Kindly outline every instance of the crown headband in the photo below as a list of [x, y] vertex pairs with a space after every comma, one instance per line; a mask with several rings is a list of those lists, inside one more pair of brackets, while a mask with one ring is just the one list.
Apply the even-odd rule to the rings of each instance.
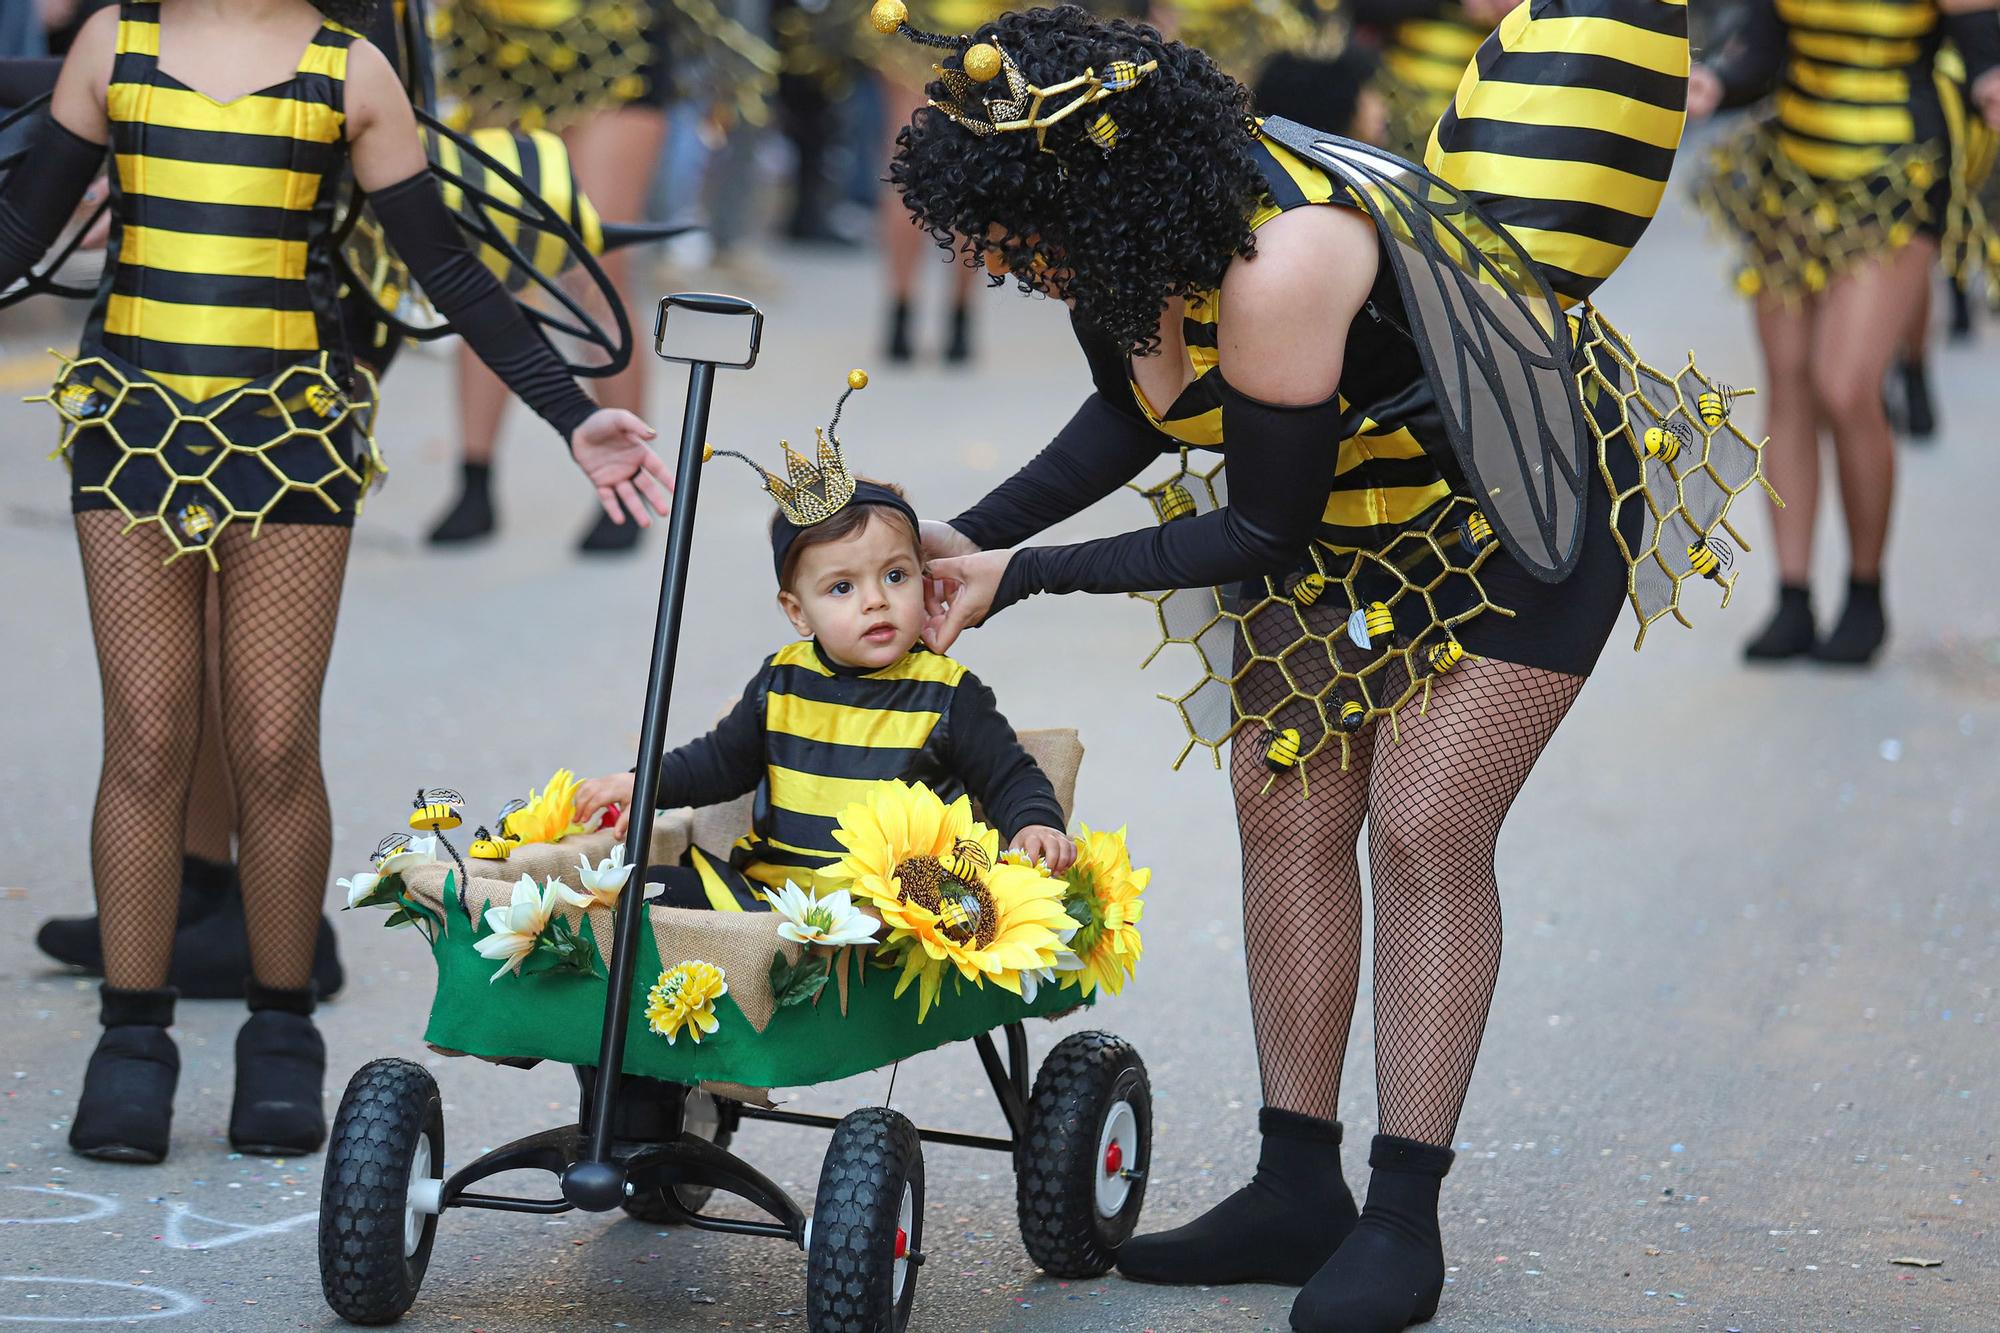
[[[987, 137], [1000, 133], [1034, 130], [1038, 149], [1051, 153], [1045, 138], [1050, 127], [1118, 93], [1129, 91], [1157, 68], [1157, 62], [1114, 61], [1102, 76], [1091, 67], [1074, 77], [1044, 88], [1033, 84], [998, 44], [925, 32], [908, 24], [906, 0], [877, 0], [870, 12], [870, 24], [883, 35], [897, 34], [921, 45], [960, 51], [961, 70], [934, 66], [947, 91], [948, 100], [930, 100], [929, 105], [977, 136]], [[1121, 129], [1108, 112], [1100, 112], [1085, 129], [1086, 138], [1107, 153], [1117, 145]], [[1005, 97], [983, 97], [976, 89], [1004, 77]]]

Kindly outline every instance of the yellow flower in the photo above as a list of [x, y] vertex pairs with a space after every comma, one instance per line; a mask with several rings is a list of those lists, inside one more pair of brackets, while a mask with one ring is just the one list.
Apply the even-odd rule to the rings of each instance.
[[1016, 995], [1022, 992], [1021, 974], [1053, 966], [1062, 951], [1062, 933], [1079, 925], [1062, 912], [1063, 884], [1030, 867], [998, 862], [998, 834], [973, 820], [966, 796], [948, 805], [924, 786], [883, 781], [867, 801], [847, 807], [833, 836], [848, 851], [839, 861], [817, 873], [816, 890], [823, 894], [847, 888], [855, 901], [874, 906], [885, 927], [880, 948], [900, 952], [903, 970], [894, 994], [900, 996], [914, 980], [919, 986], [919, 1022], [927, 1015], [950, 969], [977, 985], [989, 980]]
[[1737, 274], [1736, 285], [1739, 292], [1746, 296], [1755, 296], [1762, 288], [1762, 276], [1755, 268], [1744, 268]]
[[1150, 880], [1150, 869], [1132, 867], [1124, 827], [1112, 834], [1081, 826], [1077, 859], [1068, 873], [1068, 896], [1063, 909], [1082, 924], [1069, 943], [1070, 952], [1057, 965], [1064, 985], [1075, 985], [1087, 996], [1100, 986], [1116, 995], [1135, 967], [1142, 950], [1138, 924], [1143, 912], [1142, 895]]
[[723, 970], [709, 963], [691, 959], [663, 972], [648, 994], [646, 1013], [650, 1030], [664, 1036], [671, 1045], [684, 1029], [697, 1045], [705, 1035], [716, 1032], [719, 1021], [714, 1012], [714, 1004], [728, 989]]
[[574, 794], [578, 784], [572, 772], [566, 768], [557, 770], [545, 788], [539, 793], [531, 790], [527, 804], [508, 818], [506, 831], [526, 843], [551, 843], [569, 835], [589, 831], [582, 825], [574, 822]]

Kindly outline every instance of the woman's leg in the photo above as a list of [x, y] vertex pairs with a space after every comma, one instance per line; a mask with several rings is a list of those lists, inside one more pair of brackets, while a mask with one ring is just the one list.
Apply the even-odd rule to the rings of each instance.
[[199, 740], [185, 817], [184, 850], [188, 857], [225, 869], [234, 861], [233, 840], [236, 827], [236, 806], [222, 738], [220, 692], [220, 596], [215, 577], [211, 574], [205, 594], [204, 643], [204, 679]]
[[1919, 287], [1908, 325], [1898, 346], [1894, 368], [1900, 384], [1901, 422], [1897, 423], [1911, 440], [1927, 441], [1935, 437], [1936, 415], [1929, 382], [1927, 358], [1930, 336], [1933, 281], [1928, 273]]
[[1813, 368], [1815, 396], [1834, 436], [1842, 505], [1849, 539], [1851, 572], [1847, 603], [1836, 626], [1815, 650], [1820, 659], [1861, 665], [1873, 658], [1887, 632], [1879, 582], [1895, 492], [1895, 443], [1877, 391], [1927, 282], [1936, 258], [1935, 242], [1921, 239], [1876, 262], [1847, 273], [1830, 286], [1821, 303], [1814, 329]]
[[[890, 302], [890, 323], [886, 343], [886, 355], [894, 362], [908, 362], [915, 356], [910, 332], [911, 307], [919, 265], [927, 251], [935, 252], [931, 237], [915, 225], [898, 192], [886, 187], [878, 193], [878, 221], [887, 292]], [[925, 101], [920, 90], [910, 88], [884, 74], [881, 83], [886, 114], [883, 119], [892, 141], [882, 147], [880, 160], [886, 162], [893, 151], [893, 137]]]
[[194, 765], [202, 694], [204, 565], [193, 558], [162, 565], [169, 547], [151, 531], [124, 532], [124, 518], [115, 511], [88, 511], [75, 517], [101, 677], [105, 749], [90, 840], [106, 978], [100, 1016], [104, 1031], [90, 1059], [69, 1137], [76, 1152], [100, 1159], [152, 1163], [166, 1156], [179, 1061], [166, 1029], [173, 1022], [174, 994], [166, 986], [178, 913], [184, 812]]
[[1375, 927], [1376, 1058], [1381, 1130], [1370, 1150], [1372, 1176], [1366, 1205], [1352, 1234], [1300, 1295], [1291, 1315], [1295, 1329], [1398, 1330], [1434, 1311], [1445, 1271], [1437, 1217], [1438, 1189], [1452, 1159], [1450, 1145], [1486, 1024], [1501, 954], [1501, 910], [1493, 866], [1500, 825], [1540, 754], [1585, 683], [1584, 678], [1489, 659], [1467, 663], [1438, 683], [1425, 714], [1404, 713], [1401, 742], [1377, 749], [1369, 799], [1369, 851]]
[[1812, 380], [1812, 329], [1815, 307], [1766, 297], [1756, 302], [1755, 318], [1765, 371], [1759, 394], [1765, 405], [1768, 442], [1764, 452], [1766, 475], [1784, 503], [1771, 509], [1780, 580], [1779, 604], [1773, 618], [1745, 647], [1745, 656], [1754, 660], [1779, 660], [1803, 655], [1812, 648], [1815, 630], [1810, 600], [1810, 570], [1820, 477], [1817, 406]]

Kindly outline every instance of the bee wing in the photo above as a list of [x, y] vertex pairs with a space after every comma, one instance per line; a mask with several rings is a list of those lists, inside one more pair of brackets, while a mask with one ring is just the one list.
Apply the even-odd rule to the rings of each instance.
[[1575, 385], [1570, 327], [1552, 290], [1531, 257], [1504, 229], [1485, 220], [1467, 195], [1432, 174], [1381, 150], [1272, 116], [1263, 122], [1262, 132], [1328, 171], [1373, 218], [1398, 288], [1455, 457], [1505, 548], [1537, 579], [1556, 583], [1569, 575], [1580, 549], [1590, 439]]
[[[0, 294], [0, 310], [33, 295], [48, 294], [70, 299], [94, 299], [102, 272], [102, 262], [93, 255], [79, 259], [80, 242], [111, 206], [108, 195], [97, 207], [65, 228], [55, 245], [15, 285]], [[25, 159], [48, 111], [50, 97], [46, 94], [0, 117], [0, 191], [4, 189], [13, 170]]]
[[439, 803], [453, 805], [463, 805], [464, 797], [455, 790], [441, 787], [424, 789], [422, 796], [423, 802], [427, 804]]
[[410, 842], [410, 835], [402, 833], [395, 833], [385, 837], [378, 843], [374, 853], [374, 859], [379, 860], [401, 849]]

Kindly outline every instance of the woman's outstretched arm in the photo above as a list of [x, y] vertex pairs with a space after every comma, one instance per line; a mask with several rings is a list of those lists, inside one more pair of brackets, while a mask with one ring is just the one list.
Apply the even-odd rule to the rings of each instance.
[[116, 45], [116, 8], [96, 14], [81, 30], [56, 82], [49, 114], [42, 119], [27, 157], [8, 173], [4, 191], [0, 191], [0, 289], [24, 277], [58, 239], [88, 187], [103, 168], [108, 126], [106, 96]]

